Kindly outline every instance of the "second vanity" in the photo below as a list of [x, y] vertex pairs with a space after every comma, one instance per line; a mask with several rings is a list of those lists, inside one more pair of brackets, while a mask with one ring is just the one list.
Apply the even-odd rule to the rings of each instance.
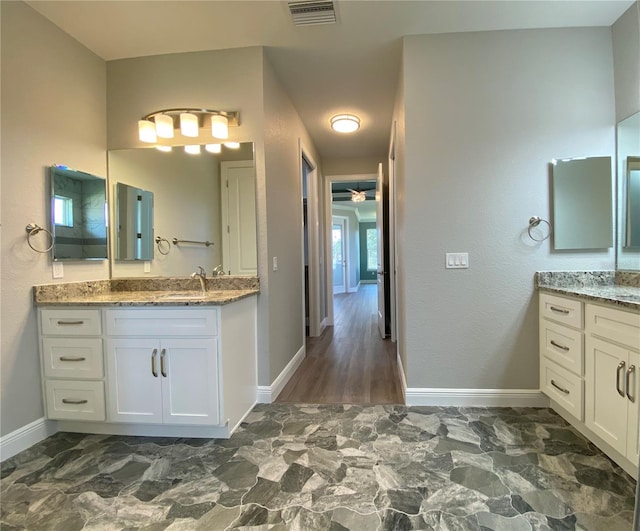
[[190, 279], [119, 280], [35, 286], [34, 296], [38, 309], [43, 388], [47, 418], [57, 421], [60, 431], [133, 435], [224, 438], [229, 436], [255, 404], [257, 380], [256, 365], [256, 296], [259, 290], [257, 278], [244, 279], [229, 277], [209, 280], [213, 284], [205, 294], [193, 289]]
[[638, 286], [614, 284], [613, 272], [594, 273], [538, 273], [536, 281], [539, 291], [540, 388], [550, 399], [554, 409], [631, 475], [636, 478], [640, 456], [640, 290]]

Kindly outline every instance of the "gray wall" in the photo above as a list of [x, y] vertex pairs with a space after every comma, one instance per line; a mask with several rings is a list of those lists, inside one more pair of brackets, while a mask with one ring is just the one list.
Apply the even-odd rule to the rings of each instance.
[[640, 111], [640, 2], [636, 1], [615, 23], [612, 28], [615, 87], [616, 122], [623, 120], [636, 112]]
[[[401, 315], [406, 321], [402, 334], [409, 388], [537, 389], [538, 385], [537, 299], [532, 280], [536, 270], [614, 269], [614, 251], [590, 252], [552, 252], [548, 240], [538, 245], [526, 236], [528, 218], [535, 214], [549, 220], [549, 162], [552, 158], [610, 155], [614, 153], [614, 102], [611, 35], [609, 28], [485, 32], [405, 37], [403, 75], [406, 123], [405, 167], [399, 180], [400, 235]], [[444, 254], [448, 252], [469, 252], [470, 269], [444, 270]]]
[[[0, 396], [1, 418], [0, 435], [4, 435], [43, 417], [35, 307], [32, 302], [32, 285], [59, 282], [52, 279], [50, 254], [37, 254], [27, 246], [25, 228], [30, 221], [50, 228], [48, 200], [50, 196], [48, 165], [58, 163], [106, 178], [106, 67], [104, 62], [22, 2], [0, 2], [2, 82], [1, 93], [1, 185], [1, 321]], [[104, 261], [65, 262], [62, 282], [108, 278], [108, 263]], [[37, 245], [46, 245], [47, 240], [43, 233], [35, 238]]]

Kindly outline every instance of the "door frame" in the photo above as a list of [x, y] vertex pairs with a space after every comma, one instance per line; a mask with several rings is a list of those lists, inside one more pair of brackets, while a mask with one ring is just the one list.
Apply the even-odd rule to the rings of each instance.
[[[356, 181], [375, 181], [377, 177], [377, 173], [368, 173], [366, 174], [333, 175], [325, 176], [324, 181], [324, 232], [325, 236], [324, 240], [326, 257], [332, 256], [332, 243], [330, 238], [332, 221], [332, 199], [331, 186], [333, 182]], [[327, 303], [327, 325], [330, 326], [334, 324], [333, 285], [333, 272], [327, 259], [325, 265], [324, 272], [326, 280], [326, 291], [325, 295]]]
[[[331, 227], [333, 233], [334, 219], [337, 219], [341, 224], [343, 228], [343, 253], [344, 263], [343, 267], [344, 271], [344, 278], [343, 280], [344, 290], [337, 293], [349, 293], [349, 268], [350, 264], [349, 245], [349, 217], [338, 214], [335, 214], [332, 210]], [[333, 283], [333, 244], [332, 247], [332, 263], [331, 274]], [[336, 294], [334, 285], [332, 283], [332, 296]], [[330, 239], [333, 243], [333, 238]]]

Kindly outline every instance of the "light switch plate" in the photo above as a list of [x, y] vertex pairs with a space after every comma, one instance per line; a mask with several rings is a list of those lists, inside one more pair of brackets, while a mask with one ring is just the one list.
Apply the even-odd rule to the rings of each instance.
[[151, 262], [149, 261], [144, 261], [144, 264], [143, 269], [144, 273], [150, 273], [151, 269]]
[[446, 253], [445, 260], [445, 268], [449, 269], [454, 268], [469, 268], [469, 262], [468, 253]]
[[54, 262], [56, 261], [52, 262], [52, 278], [56, 279], [58, 278], [62, 278], [64, 277], [64, 273], [63, 264], [62, 262]]
[[273, 268], [272, 266], [273, 271], [277, 271], [278, 269], [278, 261], [277, 256], [274, 256], [273, 259]]

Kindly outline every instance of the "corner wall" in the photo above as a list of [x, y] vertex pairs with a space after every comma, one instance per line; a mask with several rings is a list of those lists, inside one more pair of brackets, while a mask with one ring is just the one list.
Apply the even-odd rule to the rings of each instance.
[[[527, 237], [528, 217], [535, 215], [550, 219], [549, 164], [552, 158], [614, 155], [614, 102], [612, 52], [610, 28], [570, 29], [500, 31], [405, 37], [403, 75], [406, 121], [406, 164], [398, 173], [398, 233], [401, 323], [400, 348], [410, 388], [538, 389], [537, 295], [532, 286], [535, 270], [585, 270], [614, 268], [614, 249], [586, 252], [553, 252], [549, 240], [537, 244]], [[445, 252], [469, 252], [470, 269], [445, 270]]]
[[636, 113], [640, 110], [640, 1], [636, 1], [614, 24], [611, 29], [613, 44], [613, 53], [615, 84], [616, 123]]
[[[37, 284], [109, 278], [108, 261], [64, 262], [64, 279], [52, 280], [50, 253], [38, 254], [27, 246], [25, 227], [30, 221], [50, 229], [49, 208], [50, 189], [48, 167], [55, 162], [106, 178], [106, 63], [22, 2], [0, 2], [2, 82], [1, 93], [1, 186], [1, 288], [1, 383], [0, 388], [1, 420], [0, 435], [3, 436], [44, 417], [35, 309], [32, 300], [32, 286]], [[34, 238], [34, 244], [47, 246], [47, 240], [43, 232]]]

